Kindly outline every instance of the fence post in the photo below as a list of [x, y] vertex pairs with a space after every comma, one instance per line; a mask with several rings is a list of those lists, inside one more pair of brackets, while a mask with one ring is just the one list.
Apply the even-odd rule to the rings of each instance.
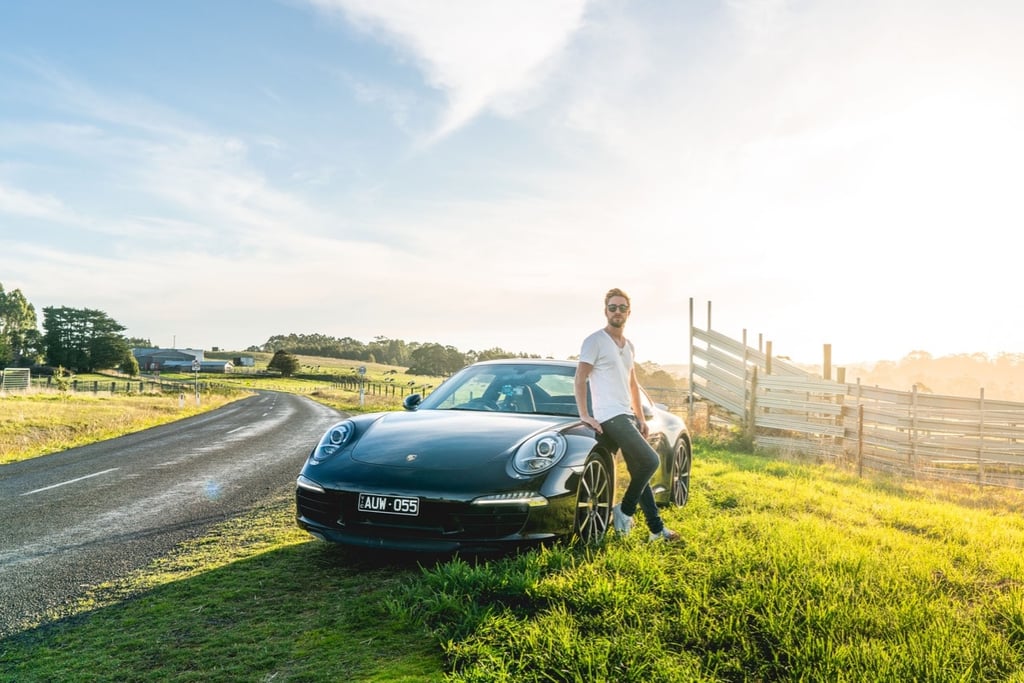
[[751, 380], [751, 388], [749, 402], [748, 425], [747, 424], [748, 436], [753, 444], [756, 432], [756, 399], [758, 379], [758, 369], [756, 364], [753, 369]]
[[693, 391], [694, 371], [693, 367], [694, 359], [694, 354], [693, 350], [694, 346], [693, 334], [694, 326], [694, 300], [691, 296], [689, 299], [689, 329], [688, 384], [689, 397], [687, 403], [687, 424], [692, 426], [694, 418], [694, 395]]
[[910, 412], [910, 447], [908, 455], [909, 463], [913, 477], [917, 479], [917, 405], [918, 389], [917, 384], [913, 384], [912, 390]]
[[857, 429], [858, 433], [857, 456], [857, 469], [858, 477], [863, 477], [863, 446], [864, 442], [863, 433], [864, 407], [862, 403], [858, 403], [858, 408]]
[[[844, 462], [846, 461], [846, 424], [845, 407], [846, 389], [843, 394], [833, 394], [830, 400], [839, 405], [839, 411], [832, 423], [841, 428], [841, 434], [833, 440], [833, 452], [836, 458]], [[836, 369], [837, 379], [837, 383], [845, 385], [845, 368], [840, 367]]]
[[[751, 405], [751, 394], [749, 393], [751, 384], [749, 380], [750, 367], [749, 350], [747, 342], [747, 333], [745, 328], [742, 332], [742, 339], [743, 355], [742, 359], [743, 369], [743, 394], [742, 403], [745, 410]], [[752, 415], [747, 415], [747, 429], [749, 434]], [[756, 368], [756, 362], [754, 366]]]
[[985, 436], [984, 432], [985, 418], [985, 389], [981, 387], [979, 397], [979, 436], [978, 459], [978, 481], [979, 485], [983, 485], [985, 481], [984, 448], [984, 440]]

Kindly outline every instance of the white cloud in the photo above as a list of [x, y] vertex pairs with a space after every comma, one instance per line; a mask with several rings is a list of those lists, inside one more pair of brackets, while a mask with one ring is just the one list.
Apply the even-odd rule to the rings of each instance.
[[66, 207], [60, 199], [51, 195], [35, 193], [0, 183], [0, 212], [18, 216], [72, 224], [80, 224], [80, 219]]
[[516, 109], [518, 99], [536, 87], [582, 23], [586, 0], [522, 0], [515, 2], [500, 0], [450, 0], [439, 3], [421, 2], [417, 0], [308, 0], [315, 6], [327, 11], [341, 11], [357, 26], [380, 36], [403, 52], [410, 53], [432, 86], [447, 94], [448, 108], [431, 139], [445, 137], [488, 109]]
[[[274, 187], [250, 159], [250, 142], [237, 135], [218, 132], [172, 109], [136, 94], [107, 91], [79, 82], [51, 67], [35, 66], [37, 94], [57, 111], [69, 112], [65, 123], [19, 124], [0, 139], [0, 145], [34, 148], [44, 159], [47, 154], [62, 155], [65, 166], [76, 169], [75, 184], [60, 184], [64, 197], [28, 193], [0, 185], [0, 210], [15, 211], [62, 224], [130, 237], [133, 229], [152, 220], [136, 217], [149, 216], [168, 224], [187, 225], [195, 248], [204, 249], [203, 240], [210, 241], [210, 248], [266, 246], [269, 250], [284, 231], [326, 232], [335, 226], [330, 216], [298, 195]], [[280, 154], [283, 144], [263, 134], [251, 142]], [[44, 168], [36, 174], [67, 175], [65, 168]], [[90, 216], [88, 222], [77, 218], [78, 214]], [[116, 205], [106, 205], [115, 196]]]
[[[840, 353], [883, 358], [898, 337], [940, 353], [959, 336], [967, 350], [977, 350], [978, 325], [950, 323], [950, 311], [971, 312], [979, 320], [1009, 320], [1001, 292], [1014, 291], [1022, 211], [1014, 183], [1024, 148], [1024, 93], [1019, 86], [1021, 3], [735, 0], [724, 3], [530, 2], [303, 0], [363, 32], [356, 41], [338, 45], [339, 62], [323, 69], [325, 40], [309, 53], [292, 44], [299, 64], [317, 63], [314, 95], [297, 70], [280, 80], [270, 70], [245, 78], [268, 114], [256, 116], [225, 97], [212, 108], [172, 99], [173, 87], [124, 93], [106, 74], [86, 73], [81, 83], [44, 67], [27, 90], [44, 115], [4, 120], [0, 130], [0, 210], [30, 227], [44, 221], [64, 226], [59, 238], [86, 232], [92, 255], [73, 252], [63, 239], [39, 238], [50, 250], [31, 250], [13, 240], [2, 223], [4, 286], [20, 287], [38, 304], [100, 306], [144, 336], [184, 338], [187, 327], [210, 332], [197, 345], [257, 344], [271, 334], [306, 331], [368, 339], [377, 334], [477, 349], [491, 346], [558, 355], [574, 354], [580, 336], [601, 323], [600, 294], [619, 285], [635, 296], [632, 333], [645, 360], [684, 361], [688, 297], [715, 302], [715, 327], [736, 336], [745, 328], [770, 335], [779, 353], [816, 360], [822, 342], [833, 342]], [[404, 147], [439, 91], [448, 103], [430, 140], [451, 134], [489, 112], [509, 119], [414, 151]], [[366, 35], [379, 40], [423, 74], [427, 94], [366, 49]], [[338, 100], [318, 76], [334, 72], [349, 89]], [[361, 107], [352, 108], [352, 97], [391, 110], [391, 122]]]

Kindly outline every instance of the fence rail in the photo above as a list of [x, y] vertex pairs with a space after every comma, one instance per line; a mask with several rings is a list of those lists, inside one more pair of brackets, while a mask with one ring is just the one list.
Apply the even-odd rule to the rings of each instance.
[[707, 330], [695, 327], [691, 301], [690, 339], [691, 411], [696, 398], [711, 403], [721, 417], [745, 430], [758, 449], [805, 454], [855, 468], [861, 474], [866, 469], [919, 478], [934, 478], [1024, 489], [1024, 403], [987, 400], [982, 389], [976, 398], [930, 394], [918, 390], [900, 391], [820, 378], [772, 356], [770, 341], [764, 351], [736, 340], [710, 329], [710, 306]]
[[[425, 396], [433, 389], [433, 385], [423, 384], [398, 384], [387, 382], [380, 382], [367, 380], [355, 377], [340, 377], [331, 375], [326, 378], [332, 386], [340, 387], [350, 391], [362, 391], [367, 395], [404, 398], [408, 394], [418, 393]], [[324, 379], [324, 376], [308, 376], [317, 379]]]
[[0, 394], [7, 393], [37, 391], [66, 391], [76, 393], [111, 394], [193, 392], [206, 392], [220, 384], [216, 381], [167, 379], [156, 377], [130, 377], [126, 375], [112, 375], [110, 379], [91, 379], [87, 380], [60, 378], [52, 375], [32, 376], [29, 369], [15, 368], [0, 369]]
[[[26, 392], [32, 390], [62, 390], [77, 393], [104, 393], [108, 394], [127, 393], [156, 393], [180, 391], [186, 389], [191, 392], [195, 382], [147, 379], [136, 379], [86, 380], [70, 379], [63, 383], [51, 376], [43, 377], [30, 377], [26, 375], [23, 381], [13, 382], [3, 382], [0, 386], [0, 392]], [[208, 386], [206, 382], [199, 382], [200, 389], [205, 390]], [[2, 374], [5, 381], [12, 372], [8, 370]]]
[[13, 391], [19, 391], [27, 389], [31, 380], [31, 374], [29, 369], [25, 368], [7, 368], [0, 371], [0, 392]]

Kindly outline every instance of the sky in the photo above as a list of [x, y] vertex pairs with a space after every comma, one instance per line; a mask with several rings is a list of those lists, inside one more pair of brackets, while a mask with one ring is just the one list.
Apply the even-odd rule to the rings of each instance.
[[154, 346], [239, 350], [291, 333], [453, 345], [463, 352], [495, 348], [562, 358], [577, 354], [583, 337], [604, 325], [603, 293], [618, 286], [633, 298], [627, 329], [641, 362], [687, 363], [690, 320], [734, 338], [772, 342], [774, 353], [818, 364], [828, 343], [835, 364], [898, 359], [921, 349], [934, 355], [1024, 353], [1024, 318], [1017, 307], [1024, 222], [1024, 4], [1016, 0], [695, 0], [680, 2], [633, 0], [177, 0], [173, 2], [16, 0], [0, 5], [0, 286], [21, 291], [39, 314], [48, 306], [99, 309]]

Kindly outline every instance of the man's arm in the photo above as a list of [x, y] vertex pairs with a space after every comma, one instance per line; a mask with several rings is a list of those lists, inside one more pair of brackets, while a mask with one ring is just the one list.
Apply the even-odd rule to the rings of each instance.
[[640, 433], [646, 438], [648, 435], [648, 426], [642, 409], [642, 405], [640, 397], [640, 386], [636, 376], [635, 367], [630, 367], [629, 386], [632, 409], [637, 422]]
[[576, 371], [574, 379], [574, 392], [576, 404], [581, 421], [595, 430], [598, 434], [602, 433], [601, 426], [594, 417], [589, 414], [587, 402], [587, 387], [588, 379], [593, 369], [593, 365], [589, 363], [579, 362]]

